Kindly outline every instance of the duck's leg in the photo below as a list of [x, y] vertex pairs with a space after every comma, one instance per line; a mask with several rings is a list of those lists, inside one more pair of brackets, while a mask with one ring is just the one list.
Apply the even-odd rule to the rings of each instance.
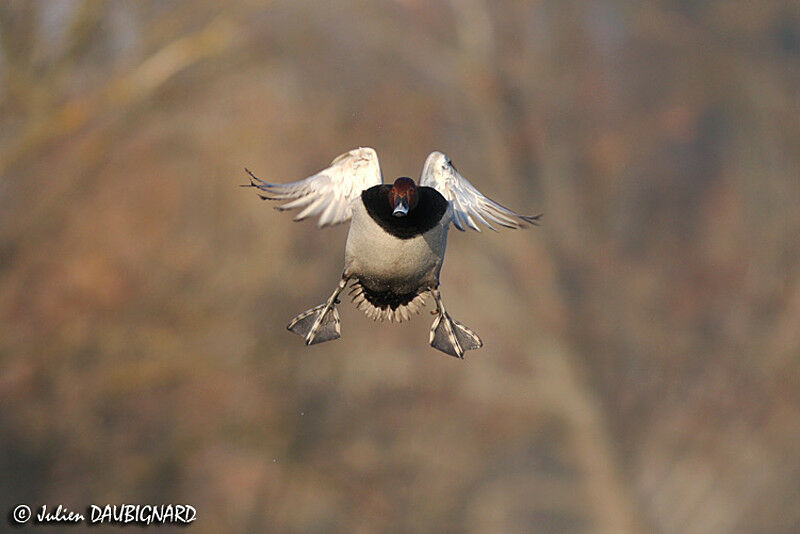
[[437, 308], [436, 312], [437, 316], [431, 327], [429, 344], [438, 350], [462, 359], [465, 351], [480, 348], [483, 344], [480, 338], [469, 328], [451, 318], [445, 308], [439, 290], [434, 288], [430, 290], [436, 303]]
[[347, 277], [343, 276], [337, 287], [326, 303], [307, 310], [297, 316], [288, 324], [287, 329], [292, 332], [304, 337], [306, 346], [340, 338], [340, 321], [338, 312], [335, 305], [339, 303], [338, 296], [345, 287], [348, 281]]

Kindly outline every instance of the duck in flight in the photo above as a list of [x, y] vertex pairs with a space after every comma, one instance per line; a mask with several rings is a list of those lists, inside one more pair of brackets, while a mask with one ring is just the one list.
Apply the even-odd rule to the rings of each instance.
[[358, 148], [336, 157], [329, 167], [303, 180], [282, 185], [265, 182], [246, 169], [251, 181], [244, 186], [258, 189], [261, 199], [289, 201], [275, 208], [281, 210], [301, 209], [293, 220], [319, 216], [318, 226], [322, 228], [350, 221], [350, 227], [346, 243], [344, 268], [341, 280], [327, 301], [296, 316], [288, 325], [288, 330], [303, 337], [307, 346], [340, 338], [340, 319], [336, 307], [340, 293], [351, 283], [350, 293], [356, 306], [374, 320], [402, 321], [419, 312], [428, 293], [436, 303], [435, 319], [430, 330], [429, 343], [436, 349], [461, 359], [467, 350], [480, 348], [483, 343], [473, 331], [450, 316], [446, 310], [439, 289], [439, 276], [444, 258], [448, 231], [451, 223], [462, 232], [468, 227], [480, 232], [478, 222], [496, 231], [492, 223], [513, 229], [536, 225], [540, 216], [522, 216], [484, 196], [457, 171], [448, 157], [440, 152], [433, 152], [427, 157], [418, 185], [409, 177], [399, 177], [392, 185], [384, 184], [376, 150], [369, 148]]

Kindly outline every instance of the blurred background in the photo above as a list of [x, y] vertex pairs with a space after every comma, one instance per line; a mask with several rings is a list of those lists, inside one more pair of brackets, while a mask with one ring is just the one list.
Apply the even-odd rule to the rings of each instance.
[[[192, 532], [330, 532], [797, 533], [800, 522], [800, 14], [796, 1], [403, 1], [138, 2], [4, 0], [0, 5], [0, 503], [4, 514], [16, 503], [65, 505], [79, 512], [92, 503], [189, 503], [199, 510]], [[284, 329], [290, 317], [326, 299], [340, 276], [347, 226], [319, 231], [312, 222], [294, 223], [248, 190], [244, 166], [268, 181], [295, 181], [323, 168], [337, 155], [358, 145], [377, 148], [386, 178], [418, 176], [427, 153], [441, 149], [480, 191], [525, 214], [545, 213], [541, 228], [451, 235], [441, 286], [450, 312], [481, 335], [486, 345], [460, 362], [428, 347], [429, 314], [400, 325], [374, 324], [344, 301], [341, 340], [308, 348]]]

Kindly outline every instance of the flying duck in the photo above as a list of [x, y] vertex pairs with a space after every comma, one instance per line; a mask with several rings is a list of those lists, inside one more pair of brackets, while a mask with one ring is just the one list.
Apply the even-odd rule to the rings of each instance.
[[297, 221], [319, 215], [318, 225], [321, 229], [351, 220], [346, 243], [344, 269], [338, 285], [326, 302], [297, 315], [287, 326], [288, 330], [303, 337], [307, 346], [340, 338], [340, 319], [336, 307], [339, 295], [349, 283], [354, 304], [374, 320], [402, 321], [410, 319], [411, 312], [418, 313], [424, 304], [424, 296], [429, 293], [436, 303], [435, 319], [430, 329], [429, 343], [436, 349], [461, 359], [467, 350], [480, 348], [483, 342], [472, 330], [449, 316], [439, 290], [439, 276], [444, 258], [448, 231], [451, 223], [461, 232], [468, 228], [481, 232], [477, 221], [496, 231], [491, 223], [514, 229], [536, 224], [540, 216], [522, 216], [484, 196], [457, 171], [449, 158], [439, 151], [432, 152], [426, 159], [418, 185], [409, 177], [398, 177], [392, 185], [384, 184], [376, 150], [366, 147], [352, 150], [335, 158], [329, 167], [303, 180], [282, 184], [264, 182], [248, 170], [251, 182], [244, 187], [258, 188], [261, 199], [289, 201], [275, 208], [279, 210], [302, 209], [293, 219]]

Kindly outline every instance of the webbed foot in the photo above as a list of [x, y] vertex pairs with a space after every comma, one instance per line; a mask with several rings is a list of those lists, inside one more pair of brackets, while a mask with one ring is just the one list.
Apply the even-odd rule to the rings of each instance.
[[294, 318], [287, 326], [288, 330], [303, 337], [306, 345], [311, 345], [340, 338], [340, 319], [335, 305], [339, 303], [338, 296], [347, 284], [348, 279], [344, 276], [333, 293], [325, 303], [305, 311]]
[[431, 327], [429, 342], [431, 346], [447, 354], [463, 359], [464, 353], [468, 350], [478, 349], [483, 345], [482, 341], [476, 333], [461, 323], [452, 319], [446, 311], [438, 289], [431, 290], [437, 305], [437, 316]]
[[334, 305], [330, 307], [326, 304], [322, 304], [303, 312], [294, 318], [287, 326], [288, 330], [305, 338], [306, 345], [311, 345], [340, 338], [341, 334], [340, 329], [340, 320], [338, 312]]
[[434, 348], [451, 355], [463, 359], [465, 351], [472, 350], [480, 348], [483, 344], [479, 336], [470, 329], [459, 322], [454, 320], [446, 313], [437, 316], [431, 328], [430, 337], [430, 343]]

